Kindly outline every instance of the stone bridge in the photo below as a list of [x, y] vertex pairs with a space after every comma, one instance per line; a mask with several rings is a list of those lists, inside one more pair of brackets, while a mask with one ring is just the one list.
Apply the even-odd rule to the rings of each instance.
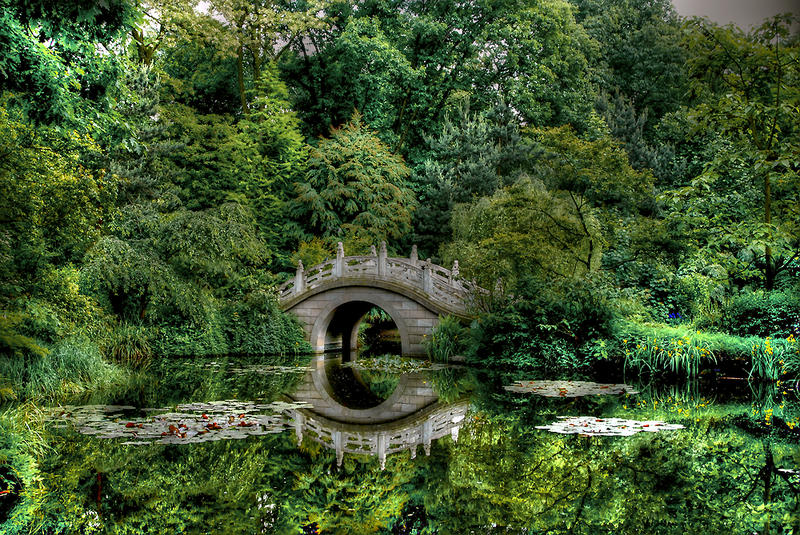
[[295, 276], [279, 288], [279, 300], [282, 310], [293, 313], [300, 321], [315, 352], [330, 350], [342, 350], [345, 355], [356, 348], [359, 324], [368, 311], [376, 306], [384, 310], [398, 327], [403, 355], [416, 356], [425, 354], [423, 340], [437, 324], [439, 316], [452, 315], [465, 319], [470, 319], [476, 296], [483, 292], [476, 284], [460, 279], [457, 260], [452, 270], [418, 259], [415, 245], [409, 258], [387, 257], [385, 241], [377, 252], [372, 246], [372, 254], [364, 256], [345, 256], [343, 245], [339, 242], [336, 257], [306, 270], [300, 261]]
[[409, 450], [412, 459], [416, 457], [418, 447], [422, 446], [425, 455], [429, 455], [432, 441], [449, 435], [454, 442], [458, 439], [458, 434], [469, 408], [469, 402], [463, 399], [452, 403], [441, 403], [434, 389], [432, 378], [424, 372], [407, 373], [402, 375], [396, 388], [388, 398], [376, 406], [363, 409], [356, 409], [345, 406], [328, 380], [326, 368], [328, 363], [322, 356], [312, 362], [302, 381], [294, 391], [286, 396], [291, 401], [309, 403], [310, 409], [292, 409], [286, 414], [290, 417], [299, 445], [305, 437], [336, 451], [337, 464], [341, 465], [345, 453], [378, 456], [381, 469], [384, 469], [387, 455]]

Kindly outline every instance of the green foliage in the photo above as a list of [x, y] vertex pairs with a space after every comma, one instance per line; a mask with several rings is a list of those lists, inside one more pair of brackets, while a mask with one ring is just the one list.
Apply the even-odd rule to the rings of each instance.
[[237, 353], [279, 355], [293, 355], [310, 353], [311, 348], [297, 319], [293, 316], [283, 313], [279, 308], [275, 296], [264, 290], [248, 293], [241, 301], [234, 303], [225, 309], [226, 320], [225, 329], [228, 334], [230, 351]]
[[594, 364], [597, 356], [595, 341], [608, 338], [612, 330], [615, 313], [601, 286], [586, 280], [576, 280], [557, 284], [540, 282], [531, 279], [526, 281], [517, 294], [503, 306], [491, 312], [482, 314], [472, 326], [477, 342], [467, 355], [468, 360], [487, 366], [534, 368], [546, 370], [574, 370], [588, 367]]
[[307, 181], [296, 185], [297, 196], [291, 209], [301, 233], [310, 232], [323, 237], [356, 238], [365, 239], [370, 243], [397, 240], [410, 231], [411, 215], [415, 207], [414, 196], [407, 183], [409, 171], [401, 157], [393, 153], [364, 125], [360, 114], [355, 112], [349, 123], [338, 129], [332, 129], [330, 139], [323, 139], [311, 151]]
[[625, 323], [615, 327], [617, 340], [625, 355], [626, 365], [655, 374], [670, 372], [688, 376], [697, 375], [704, 361], [722, 364], [739, 361], [749, 363], [749, 376], [772, 380], [778, 379], [786, 375], [795, 376], [800, 370], [800, 355], [794, 334], [784, 338], [776, 338], [752, 336], [744, 337], [721, 333], [699, 331], [687, 326], [648, 325]]
[[0, 414], [0, 492], [4, 492], [0, 500], [0, 530], [9, 535], [20, 535], [29, 533], [29, 528], [35, 524], [35, 520], [40, 513], [40, 509], [46, 498], [46, 490], [42, 484], [40, 468], [37, 460], [47, 448], [44, 438], [40, 433], [41, 423], [35, 409], [29, 406], [24, 406], [18, 409], [7, 410]]
[[104, 361], [97, 345], [83, 338], [72, 337], [63, 339], [52, 346], [46, 355], [27, 354], [0, 360], [0, 376], [5, 377], [14, 387], [21, 398], [60, 398], [68, 394], [114, 386], [126, 376], [124, 371]]
[[785, 337], [792, 333], [800, 334], [800, 293], [796, 290], [775, 291], [771, 292], [745, 290], [731, 298], [722, 314], [720, 327], [727, 332], [742, 336], [746, 335]]
[[430, 335], [425, 339], [424, 344], [428, 357], [434, 362], [448, 363], [453, 356], [462, 355], [468, 346], [469, 329], [463, 326], [460, 320], [452, 316], [439, 317], [439, 322]]
[[26, 123], [23, 116], [7, 109], [4, 100], [0, 112], [0, 194], [5, 200], [0, 209], [0, 220], [3, 224], [0, 242], [0, 258], [6, 271], [2, 279], [3, 297], [19, 295], [23, 287], [43, 274], [41, 270], [49, 263], [59, 266], [71, 261], [78, 261], [86, 250], [99, 235], [98, 227], [108, 212], [113, 199], [114, 179], [102, 173], [96, 173], [81, 163], [81, 153], [97, 149], [92, 139], [73, 132], [65, 136], [52, 129], [35, 129]]
[[522, 179], [517, 183], [471, 205], [462, 205], [456, 208], [452, 222], [454, 237], [452, 242], [445, 245], [441, 251], [446, 264], [458, 258], [465, 278], [475, 278], [482, 287], [493, 288], [498, 278], [502, 278], [506, 288], [513, 290], [521, 278], [533, 276], [561, 280], [580, 276], [599, 267], [601, 246], [600, 224], [592, 214], [583, 211], [583, 202], [562, 192], [550, 192], [541, 182]]
[[479, 114], [470, 112], [469, 101], [465, 101], [452, 115], [447, 115], [440, 132], [426, 139], [428, 147], [426, 160], [417, 170], [412, 180], [421, 191], [422, 202], [415, 216], [415, 242], [423, 250], [435, 254], [441, 243], [449, 237], [452, 211], [455, 204], [471, 202], [478, 197], [491, 195], [500, 187], [510, 185], [519, 178], [521, 166], [532, 156], [528, 153], [533, 150], [520, 136], [518, 119], [504, 102], [497, 103], [494, 108]]
[[717, 359], [708, 347], [708, 342], [688, 336], [679, 338], [670, 337], [659, 339], [656, 335], [652, 338], [638, 338], [634, 340], [622, 339], [625, 353], [624, 360], [625, 369], [629, 367], [654, 375], [665, 373], [693, 378], [698, 376], [701, 368], [701, 361], [717, 363]]
[[22, 314], [3, 311], [0, 317], [0, 349], [11, 358], [18, 358], [28, 354], [35, 356], [42, 357], [47, 355], [48, 349], [37, 343], [33, 338], [23, 335], [18, 332], [19, 327], [26, 318]]
[[150, 339], [152, 334], [147, 328], [141, 325], [122, 323], [114, 328], [110, 334], [104, 352], [113, 361], [121, 365], [132, 368], [145, 368], [149, 365], [153, 355]]
[[0, 5], [0, 92], [11, 91], [17, 93], [22, 104], [35, 119], [62, 123], [68, 129], [97, 133], [98, 129], [110, 126], [120, 119], [109, 109], [113, 99], [116, 78], [120, 68], [118, 55], [107, 52], [115, 42], [133, 23], [135, 15], [134, 4], [123, 0], [113, 0], [99, 4], [89, 0], [54, 3], [41, 0], [30, 1], [4, 0]]
[[686, 185], [666, 195], [674, 207], [672, 217], [694, 234], [699, 254], [711, 256], [744, 283], [762, 283], [767, 290], [773, 290], [778, 274], [788, 269], [798, 252], [797, 205], [797, 136], [800, 68], [797, 60], [800, 49], [796, 36], [791, 35], [792, 15], [780, 15], [767, 21], [747, 34], [735, 27], [720, 28], [707, 22], [697, 21], [692, 32], [687, 32], [684, 44], [689, 51], [689, 66], [695, 103], [690, 113], [699, 130], [720, 136], [701, 174]]
[[329, 127], [345, 122], [354, 108], [361, 111], [369, 125], [380, 130], [380, 136], [416, 163], [425, 159], [424, 137], [438, 135], [447, 112], [468, 96], [477, 111], [489, 110], [503, 97], [528, 124], [546, 125], [570, 123], [581, 125], [592, 100], [586, 58], [592, 47], [584, 30], [576, 24], [569, 3], [559, 0], [520, 3], [506, 0], [488, 3], [424, 2], [413, 0], [393, 0], [387, 3], [333, 4], [327, 8], [332, 23], [329, 31], [310, 31], [315, 53], [296, 45], [294, 56], [286, 56], [284, 66], [292, 87], [298, 96], [297, 105], [310, 136], [324, 135]]
[[680, 46], [681, 34], [681, 23], [671, 2], [664, 0], [612, 0], [608, 1], [590, 0], [571, 0], [578, 8], [576, 18], [596, 42], [596, 55], [590, 58], [594, 73], [599, 79], [599, 85], [611, 93], [617, 91], [631, 100], [637, 110], [648, 115], [647, 134], [652, 135], [653, 127], [666, 112], [672, 111], [682, 104], [688, 87], [688, 76], [686, 67], [687, 51]]

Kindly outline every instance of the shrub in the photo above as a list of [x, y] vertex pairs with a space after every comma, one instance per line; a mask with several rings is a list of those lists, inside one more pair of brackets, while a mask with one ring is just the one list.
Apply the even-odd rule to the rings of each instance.
[[128, 367], [144, 369], [150, 364], [153, 354], [151, 343], [151, 332], [145, 326], [126, 323], [122, 323], [113, 330], [110, 334], [105, 353], [115, 362]]
[[231, 353], [255, 354], [292, 355], [311, 352], [311, 347], [305, 339], [304, 333], [297, 319], [293, 316], [284, 313], [279, 309], [275, 297], [267, 291], [254, 291], [247, 295], [244, 300], [235, 303], [224, 310], [225, 318], [225, 328]]
[[785, 338], [790, 334], [800, 335], [800, 292], [792, 290], [766, 292], [759, 290], [757, 291], [744, 291], [730, 300], [729, 304], [723, 312], [722, 325], [723, 330], [742, 336], [752, 335], [764, 337], [769, 336]]
[[520, 295], [514, 297], [502, 308], [481, 316], [474, 325], [474, 336], [476, 340], [468, 354], [468, 359], [486, 365], [498, 364], [502, 366], [547, 368], [564, 370], [584, 367], [592, 364], [591, 359], [600, 353], [594, 351], [593, 341], [609, 338], [616, 315], [607, 298], [603, 288], [587, 280], [574, 280], [558, 284], [538, 282], [531, 280], [522, 285]]
[[428, 357], [433, 361], [446, 363], [454, 356], [463, 353], [467, 346], [467, 339], [469, 335], [469, 330], [455, 317], [449, 315], [444, 317], [440, 317], [438, 324], [431, 334], [431, 335], [425, 338], [424, 343]]

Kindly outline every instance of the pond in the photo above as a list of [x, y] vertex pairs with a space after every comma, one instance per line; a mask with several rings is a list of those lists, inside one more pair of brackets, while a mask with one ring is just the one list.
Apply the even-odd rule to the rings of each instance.
[[538, 377], [523, 373], [428, 364], [392, 356], [343, 362], [341, 356], [296, 357], [276, 366], [274, 357], [169, 358], [153, 366], [140, 386], [115, 395], [75, 400], [46, 410], [49, 449], [44, 454], [42, 476], [52, 491], [48, 498], [49, 531], [73, 533], [596, 533], [787, 533], [800, 531], [800, 462], [797, 384], [753, 384], [729, 379], [674, 385], [643, 384], [632, 378]]

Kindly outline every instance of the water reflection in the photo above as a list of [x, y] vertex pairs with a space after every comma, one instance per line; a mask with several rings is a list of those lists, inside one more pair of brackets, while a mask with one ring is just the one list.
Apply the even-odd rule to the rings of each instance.
[[[800, 436], [791, 425], [798, 416], [798, 393], [782, 384], [730, 394], [698, 383], [665, 386], [604, 378], [607, 384], [590, 383], [590, 378], [535, 377], [521, 372], [451, 368], [400, 372], [413, 365], [400, 361], [388, 366], [368, 362], [357, 371], [368, 390], [378, 383], [386, 390], [377, 406], [345, 406], [328, 372], [338, 361], [285, 361], [224, 358], [171, 361], [140, 389], [92, 401], [118, 406], [85, 426], [106, 433], [112, 425], [117, 438], [75, 435], [72, 429], [50, 429], [50, 447], [40, 467], [49, 502], [42, 522], [69, 524], [71, 532], [191, 533], [399, 533], [392, 525], [429, 533], [675, 534], [694, 533], [764, 533], [767, 521], [772, 533], [793, 531], [800, 511]], [[536, 426], [576, 423], [579, 417], [599, 425], [638, 426], [642, 431], [633, 436], [562, 435]], [[656, 433], [646, 433], [657, 421], [684, 428]], [[122, 445], [152, 431], [151, 445]], [[258, 426], [275, 433], [245, 436]], [[195, 438], [224, 438], [186, 443]], [[144, 413], [139, 407], [159, 408]]]
[[449, 435], [455, 443], [458, 439], [459, 430], [465, 418], [469, 405], [466, 400], [458, 403], [444, 404], [435, 404], [412, 415], [393, 422], [374, 424], [350, 424], [328, 419], [309, 410], [293, 410], [293, 422], [298, 444], [307, 438], [335, 451], [337, 467], [342, 465], [344, 453], [377, 456], [381, 470], [385, 469], [387, 455], [409, 451], [411, 460], [416, 458], [418, 446], [422, 446], [426, 456], [430, 455], [432, 441]]
[[[336, 464], [341, 467], [345, 453], [377, 457], [381, 469], [385, 469], [387, 456], [408, 450], [413, 460], [420, 445], [426, 455], [430, 455], [432, 442], [446, 436], [455, 441], [469, 407], [467, 400], [448, 403], [440, 402], [430, 375], [426, 372], [398, 372], [390, 366], [391, 371], [372, 370], [361, 371], [352, 366], [343, 366], [341, 356], [327, 356], [313, 359], [307, 366], [247, 364], [227, 360], [204, 362], [200, 368], [207, 374], [195, 376], [196, 392], [203, 390], [203, 383], [225, 377], [232, 378], [235, 384], [259, 384], [258, 377], [280, 376], [301, 377], [285, 383], [292, 385], [279, 399], [188, 401], [170, 407], [144, 408], [127, 405], [68, 405], [54, 408], [49, 415], [55, 429], [73, 429], [80, 433], [102, 439], [123, 439], [122, 445], [141, 446], [152, 444], [193, 444], [203, 442], [249, 438], [293, 430], [299, 447], [306, 438], [336, 452]], [[380, 398], [370, 389], [364, 375], [381, 376], [379, 383], [391, 385]], [[276, 397], [272, 388], [266, 393]]]

